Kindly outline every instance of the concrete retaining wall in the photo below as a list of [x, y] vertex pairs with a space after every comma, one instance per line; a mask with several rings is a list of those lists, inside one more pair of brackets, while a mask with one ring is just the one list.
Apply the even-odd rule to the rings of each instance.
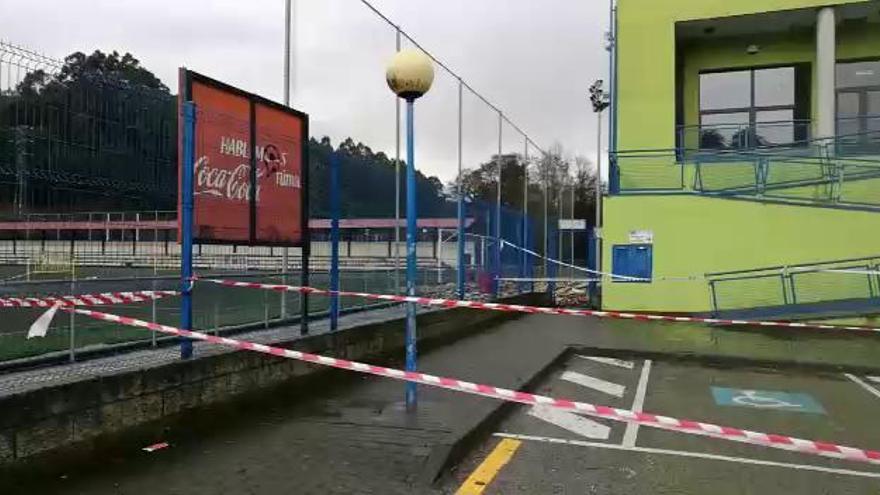
[[[315, 378], [327, 367], [244, 351], [237, 351], [217, 355], [38, 390], [0, 399], [0, 465], [7, 465], [40, 454], [48, 453], [104, 437], [198, 407], [230, 400], [245, 393], [295, 380]], [[375, 363], [387, 361], [390, 356], [401, 357], [404, 345], [403, 318], [277, 344], [286, 347]], [[517, 317], [516, 313], [482, 312], [465, 309], [451, 309], [419, 315], [419, 333], [421, 350], [484, 330], [501, 320]], [[511, 297], [508, 302], [531, 304], [544, 302], [539, 295]]]

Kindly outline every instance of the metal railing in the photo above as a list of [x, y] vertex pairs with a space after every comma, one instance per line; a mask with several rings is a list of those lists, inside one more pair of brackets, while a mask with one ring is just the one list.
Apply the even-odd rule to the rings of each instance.
[[677, 154], [675, 150], [645, 150], [643, 151], [623, 151], [611, 154], [610, 159], [609, 182], [609, 192], [613, 194], [622, 193], [685, 191], [685, 168], [679, 163]]
[[793, 156], [759, 153], [742, 153], [735, 160], [731, 157], [724, 161], [694, 161], [695, 175], [693, 191], [704, 194], [748, 196], [815, 203], [851, 205], [880, 205], [880, 188], [876, 187], [880, 174], [880, 158], [861, 156]]
[[[880, 256], [874, 256], [781, 266], [774, 266], [744, 270], [710, 273], [706, 275], [713, 310], [716, 314], [725, 311], [758, 308], [765, 308], [851, 301], [874, 300], [880, 296]], [[874, 304], [880, 304], [878, 299]]]
[[736, 149], [692, 149], [625, 151], [613, 154], [610, 181], [611, 193], [684, 192], [696, 194], [740, 196], [788, 201], [863, 206], [880, 206], [880, 188], [876, 187], [880, 174], [880, 131], [785, 145]]
[[679, 126], [676, 145], [678, 149], [690, 151], [732, 151], [778, 148], [794, 148], [807, 146], [811, 140], [811, 120], [792, 120], [786, 121], [760, 122], [753, 125], [747, 124], [724, 124]]

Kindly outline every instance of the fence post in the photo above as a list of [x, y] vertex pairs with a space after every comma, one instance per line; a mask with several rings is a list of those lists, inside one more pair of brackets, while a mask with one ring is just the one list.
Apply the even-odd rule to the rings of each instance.
[[713, 308], [713, 317], [717, 317], [719, 312], [717, 299], [717, 295], [715, 285], [715, 281], [710, 279], [709, 284]]
[[[518, 218], [515, 222], [515, 226], [517, 231], [517, 237], [518, 243], [521, 248], [527, 248], [525, 234], [525, 216], [523, 213], [521, 221]], [[526, 252], [524, 250], [519, 253], [513, 252], [518, 268], [517, 273], [520, 278], [525, 279], [526, 277], [526, 258], [522, 255]], [[522, 281], [518, 284], [519, 292], [520, 293], [526, 292], [527, 283], [528, 282]], [[518, 257], [517, 254], [521, 254]]]
[[[193, 285], [192, 276], [193, 262], [192, 264], [194, 190], [193, 184], [195, 149], [195, 131], [196, 109], [192, 102], [185, 102], [184, 107], [183, 171], [182, 175], [181, 236], [181, 312], [180, 316], [181, 326], [184, 330], [192, 330], [192, 289]], [[180, 338], [180, 352], [182, 360], [192, 358], [193, 350], [193, 341], [186, 338]]]
[[[781, 273], [783, 297], [783, 302], [785, 305], [790, 304], [790, 300], [792, 304], [796, 304], [796, 297], [793, 277], [788, 271], [788, 267], [784, 265]], [[786, 278], [789, 282], [789, 290], [786, 290]], [[791, 299], [789, 297], [789, 291], [791, 294]]]
[[214, 332], [215, 336], [220, 334], [219, 333], [219, 327], [220, 329], [219, 320], [219, 307], [217, 299], [215, 297], [213, 309], [214, 311]]
[[[458, 147], [458, 172], [456, 182], [457, 204], [457, 270], [456, 274], [457, 280], [457, 295], [460, 300], [465, 298], [466, 275], [464, 263], [465, 263], [465, 234], [464, 229], [465, 219], [465, 214], [464, 193], [462, 183], [462, 96], [463, 83], [459, 77], [458, 84], [458, 133], [457, 137]], [[474, 251], [474, 258], [476, 254]]]
[[436, 250], [437, 268], [437, 282], [439, 286], [443, 283], [442, 268], [442, 245], [443, 241], [442, 237], [443, 229], [439, 227], [437, 229], [437, 246]]
[[[75, 350], [76, 345], [75, 336], [75, 311], [70, 311], [69, 330], [69, 360], [71, 363], [76, 361]], [[70, 295], [74, 295], [76, 292], [76, 283], [75, 264], [72, 259], [72, 266], [70, 286]]]
[[269, 297], [269, 291], [263, 291], [263, 295], [264, 295], [263, 299], [264, 315], [264, 328], [269, 328], [269, 305], [268, 301]]
[[331, 206], [331, 255], [330, 278], [330, 289], [332, 293], [330, 301], [330, 331], [336, 331], [338, 327], [339, 307], [339, 298], [338, 294], [339, 288], [339, 224], [340, 210], [339, 157], [335, 152], [330, 155], [330, 184]]
[[[157, 258], [154, 254], [153, 261], [153, 279], [151, 283], [152, 289], [154, 291], [156, 291], [157, 280], [156, 279], [158, 271], [157, 266]], [[153, 296], [151, 303], [151, 320], [153, 323], [157, 323], [157, 298]], [[156, 349], [157, 346], [157, 332], [151, 330], [151, 346]]]

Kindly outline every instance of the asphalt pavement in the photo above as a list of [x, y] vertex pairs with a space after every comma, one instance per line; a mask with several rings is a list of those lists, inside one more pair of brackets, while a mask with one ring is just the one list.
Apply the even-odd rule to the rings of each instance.
[[[875, 494], [880, 492], [880, 466], [825, 458], [617, 422], [534, 407], [518, 406], [467, 456], [443, 484], [449, 493], [656, 494], [678, 493], [699, 494], [786, 493], [799, 494]], [[640, 359], [618, 359], [574, 355], [538, 387], [537, 393], [749, 429], [868, 448], [880, 448], [880, 428], [875, 427], [880, 408], [880, 378], [839, 372], [807, 372], [788, 369], [727, 367], [702, 363]]]
[[[0, 477], [0, 493], [130, 494], [419, 493], [569, 493], [576, 494], [685, 493], [722, 495], [736, 493], [859, 494], [880, 492], [880, 467], [652, 429], [557, 411], [516, 405], [500, 410], [498, 400], [422, 386], [417, 413], [405, 411], [402, 382], [340, 371], [307, 389], [279, 387], [245, 401], [198, 411], [117, 439], [114, 443], [73, 463], [54, 463]], [[880, 380], [874, 372], [793, 367], [789, 363], [762, 367], [710, 357], [695, 359], [643, 353], [623, 354], [620, 347], [638, 337], [657, 348], [669, 342], [684, 348], [683, 327], [661, 323], [623, 322], [531, 315], [507, 322], [422, 355], [418, 367], [426, 372], [510, 388], [524, 387], [541, 394], [867, 448], [880, 448], [880, 429], [873, 425], [880, 412]], [[463, 447], [439, 481], [430, 483], [453, 443]], [[612, 355], [594, 349], [621, 332], [625, 340]], [[165, 442], [169, 446], [145, 453], [144, 446]], [[455, 443], [472, 433], [473, 443]]]

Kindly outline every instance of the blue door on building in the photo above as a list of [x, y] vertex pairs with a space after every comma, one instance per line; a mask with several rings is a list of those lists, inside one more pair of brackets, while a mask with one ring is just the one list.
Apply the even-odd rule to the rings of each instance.
[[619, 282], [649, 282], [652, 277], [652, 245], [646, 244], [628, 244], [626, 245], [614, 245], [612, 251], [612, 273], [619, 277], [629, 277], [643, 280], [631, 280], [616, 278], [612, 281]]

